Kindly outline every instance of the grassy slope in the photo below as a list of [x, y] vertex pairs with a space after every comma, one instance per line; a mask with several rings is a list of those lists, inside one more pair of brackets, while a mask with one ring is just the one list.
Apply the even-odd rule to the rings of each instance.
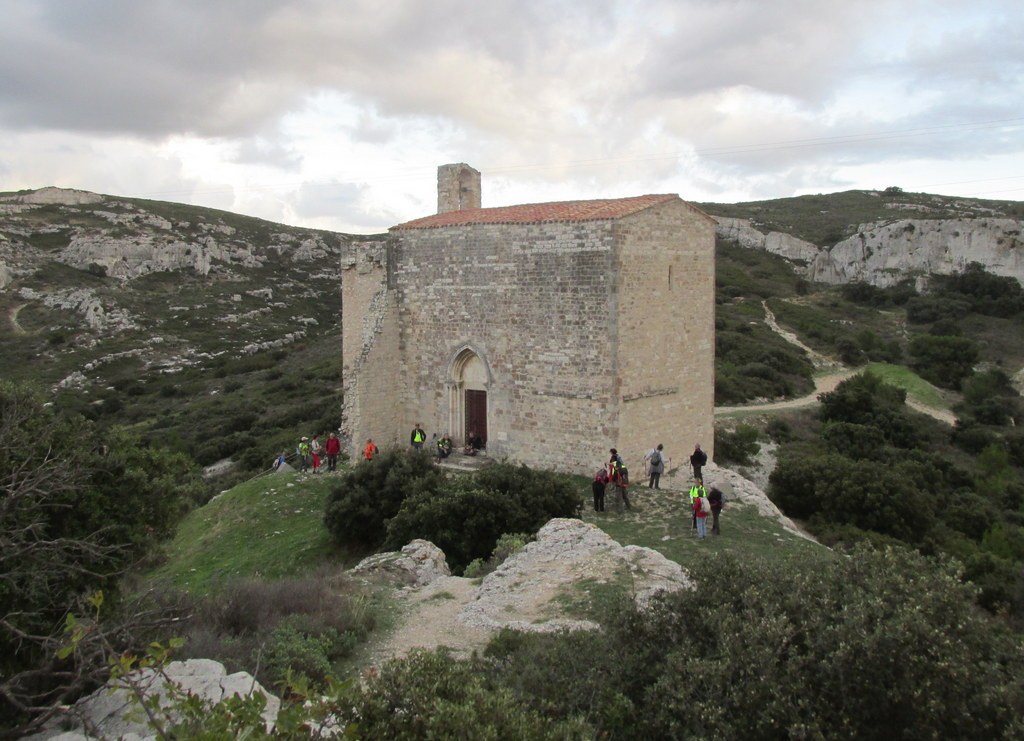
[[206, 593], [222, 582], [236, 577], [260, 577], [268, 579], [306, 573], [326, 562], [343, 562], [344, 558], [333, 545], [323, 522], [325, 501], [332, 486], [337, 483], [337, 475], [283, 473], [264, 475], [230, 489], [186, 517], [166, 550], [167, 560], [150, 575], [154, 581], [186, 589], [197, 594]]
[[[245, 577], [273, 578], [308, 573], [326, 562], [349, 565], [353, 562], [333, 546], [323, 522], [323, 507], [330, 488], [339, 481], [336, 475], [284, 474], [262, 476], [237, 486], [192, 513], [184, 520], [166, 551], [168, 559], [149, 576], [156, 582], [179, 587], [203, 595], [230, 578]], [[585, 507], [583, 519], [601, 528], [619, 542], [651, 548], [689, 569], [707, 569], [716, 555], [729, 553], [742, 558], [761, 558], [784, 565], [798, 559], [831, 558], [831, 551], [788, 532], [775, 521], [761, 517], [753, 506], [729, 502], [722, 517], [723, 536], [699, 542], [691, 534], [687, 492], [633, 487], [634, 510], [625, 514], [596, 513]], [[580, 476], [579, 485], [586, 502], [590, 502], [590, 480]]]

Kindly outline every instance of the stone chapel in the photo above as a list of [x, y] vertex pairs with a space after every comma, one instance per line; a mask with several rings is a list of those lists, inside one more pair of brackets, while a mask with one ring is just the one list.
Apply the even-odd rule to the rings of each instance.
[[481, 173], [462, 163], [441, 166], [438, 171], [438, 213], [391, 227], [386, 239], [355, 244], [342, 270], [343, 437], [353, 457], [370, 437], [380, 446], [408, 446], [411, 429], [420, 422], [428, 435], [449, 433], [458, 450], [472, 432], [484, 439], [487, 455], [545, 468], [582, 473], [600, 467], [615, 446], [639, 482], [644, 454], [660, 441], [674, 466], [685, 466], [695, 443], [713, 453], [714, 359], [715, 221], [674, 194], [481, 208]]

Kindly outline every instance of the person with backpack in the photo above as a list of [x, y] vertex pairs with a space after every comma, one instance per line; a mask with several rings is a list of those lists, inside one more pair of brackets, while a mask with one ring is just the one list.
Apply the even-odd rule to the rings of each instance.
[[607, 471], [603, 467], [596, 472], [592, 485], [592, 489], [595, 512], [605, 512], [605, 495], [606, 489], [609, 479]]
[[700, 491], [702, 493], [692, 500], [693, 504], [694, 520], [698, 539], [703, 540], [706, 536], [706, 519], [710, 511], [710, 506], [705, 492], [701, 486]]
[[649, 488], [660, 489], [660, 477], [664, 470], [663, 445], [659, 443], [656, 448], [649, 452], [645, 458], [649, 466]]
[[695, 505], [697, 499], [707, 496], [701, 478], [696, 478], [693, 485], [689, 490], [689, 494], [692, 512], [693, 512], [692, 526], [691, 530], [697, 531], [697, 519]]
[[719, 517], [724, 505], [724, 496], [722, 491], [716, 487], [712, 485], [708, 493], [707, 498], [710, 505], [710, 509], [712, 516], [712, 526], [711, 533], [716, 536], [720, 535], [719, 524]]
[[379, 449], [372, 439], [368, 439], [363, 451], [364, 460], [370, 461], [379, 453]]

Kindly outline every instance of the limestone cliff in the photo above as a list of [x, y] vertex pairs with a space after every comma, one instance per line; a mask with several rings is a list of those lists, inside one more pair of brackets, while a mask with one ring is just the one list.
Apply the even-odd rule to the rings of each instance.
[[970, 263], [977, 262], [996, 275], [1012, 277], [1024, 283], [1024, 239], [1021, 235], [1021, 219], [988, 217], [944, 219], [899, 219], [859, 224], [854, 234], [830, 246], [819, 246], [782, 232], [774, 231], [762, 232], [746, 219], [718, 217], [718, 237], [751, 249], [762, 249], [792, 261], [795, 270], [813, 281], [837, 284], [860, 281], [882, 287], [892, 285], [906, 278], [916, 278], [930, 274], [949, 274], [961, 271]]

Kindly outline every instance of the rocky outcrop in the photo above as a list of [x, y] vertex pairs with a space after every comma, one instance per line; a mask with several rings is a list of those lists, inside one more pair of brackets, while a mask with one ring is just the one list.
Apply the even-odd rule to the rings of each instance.
[[364, 559], [349, 571], [354, 575], [406, 586], [424, 586], [442, 577], [450, 576], [444, 553], [432, 543], [417, 538], [397, 552], [389, 552], [377, 554]]
[[781, 256], [794, 263], [794, 271], [814, 281], [837, 284], [861, 281], [882, 287], [892, 285], [904, 279], [933, 274], [951, 274], [962, 271], [972, 261], [983, 265], [987, 271], [997, 275], [1015, 278], [1024, 284], [1024, 243], [1021, 220], [1006, 218], [909, 219], [861, 224], [856, 234], [831, 246], [821, 247], [780, 232], [761, 233], [748, 219], [717, 217], [719, 237], [750, 249], [761, 249]]
[[735, 218], [715, 217], [718, 224], [716, 232], [720, 238], [735, 242], [744, 247], [751, 249], [761, 249], [781, 256], [791, 261], [802, 264], [812, 262], [818, 255], [821, 250], [818, 246], [785, 233], [774, 231], [765, 234], [755, 228], [749, 220]]
[[893, 222], [861, 225], [858, 233], [819, 253], [807, 272], [809, 279], [834, 284], [861, 281], [882, 287], [892, 285], [907, 277], [931, 274], [950, 274], [962, 271], [970, 263], [980, 263], [988, 272], [1005, 277], [1013, 277], [1024, 284], [1024, 240], [1021, 236], [1021, 221], [1014, 219], [981, 218], [936, 220], [905, 219]]
[[157, 712], [157, 717], [176, 717], [171, 707], [174, 696], [188, 695], [214, 703], [235, 695], [243, 697], [259, 693], [267, 699], [262, 715], [268, 729], [273, 726], [280, 708], [280, 699], [268, 692], [248, 673], [240, 672], [229, 675], [219, 662], [204, 659], [170, 662], [161, 675], [148, 668], [135, 672], [125, 680], [114, 681], [80, 701], [58, 720], [59, 725], [73, 730], [62, 730], [58, 726], [27, 738], [54, 741], [86, 741], [90, 739], [117, 739], [145, 741], [162, 737], [145, 721], [146, 717], [135, 699], [133, 687], [158, 702], [161, 710]]

